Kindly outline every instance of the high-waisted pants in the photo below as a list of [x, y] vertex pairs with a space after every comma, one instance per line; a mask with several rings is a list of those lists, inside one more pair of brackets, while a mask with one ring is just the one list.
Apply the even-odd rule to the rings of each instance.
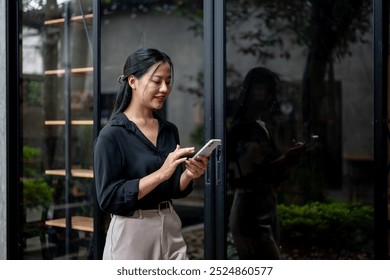
[[184, 260], [188, 259], [186, 252], [187, 248], [181, 232], [181, 221], [171, 204], [168, 208], [161, 210], [157, 209], [147, 210], [139, 210], [135, 211], [134, 215], [128, 217], [113, 215], [110, 224], [107, 234], [103, 257], [104, 260]]

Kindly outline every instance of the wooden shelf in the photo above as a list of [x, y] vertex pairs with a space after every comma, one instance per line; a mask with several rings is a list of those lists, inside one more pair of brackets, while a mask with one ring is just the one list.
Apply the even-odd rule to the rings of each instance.
[[[71, 170], [73, 178], [74, 177], [87, 178], [93, 178], [93, 170], [85, 169], [73, 169]], [[45, 174], [48, 175], [66, 176], [66, 172], [65, 169], [56, 169], [54, 170], [45, 170]]]
[[373, 160], [373, 156], [369, 155], [345, 155], [344, 157], [343, 155], [343, 160], [357, 162], [372, 162]]
[[[71, 71], [72, 74], [83, 74], [92, 73], [93, 71], [93, 67], [83, 67], [79, 68], [72, 68]], [[54, 69], [52, 70], [45, 70], [45, 75], [56, 75], [60, 76], [65, 74], [65, 69]]]
[[[93, 17], [93, 14], [87, 14], [83, 16], [82, 15], [76, 16], [71, 17], [70, 20], [73, 21], [82, 21], [83, 19], [83, 18], [88, 21], [91, 21]], [[65, 21], [65, 19], [63, 18], [60, 18], [56, 19], [48, 20], [44, 21], [44, 25], [60, 25], [64, 23]]]
[[[94, 232], [93, 219], [92, 217], [78, 216], [74, 216], [72, 217], [71, 218], [71, 228], [75, 230], [85, 231], [90, 232]], [[66, 219], [64, 218], [59, 218], [61, 219], [57, 219], [49, 220], [45, 221], [45, 225], [50, 226], [58, 227], [62, 228], [66, 228]]]
[[[73, 125], [93, 125], [93, 120], [72, 120], [71, 123]], [[45, 125], [65, 125], [65, 120], [47, 120], [46, 122], [45, 120]]]

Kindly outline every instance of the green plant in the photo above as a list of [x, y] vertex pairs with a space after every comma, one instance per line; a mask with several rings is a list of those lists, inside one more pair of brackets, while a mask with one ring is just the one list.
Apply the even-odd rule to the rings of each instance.
[[23, 180], [23, 190], [24, 204], [25, 208], [34, 208], [38, 206], [41, 206], [45, 208], [48, 208], [52, 202], [54, 189], [49, 187], [48, 183], [44, 179], [40, 178], [28, 178]]
[[26, 145], [24, 146], [23, 147], [23, 160], [24, 164], [23, 169], [23, 177], [33, 177], [37, 176], [38, 171], [37, 162], [39, 162], [41, 157], [41, 149], [39, 148], [33, 147]]
[[23, 158], [24, 166], [23, 164], [24, 175], [22, 179], [23, 189], [23, 197], [24, 207], [28, 209], [33, 208], [40, 206], [48, 208], [52, 202], [53, 198], [54, 189], [49, 186], [45, 179], [40, 166], [42, 153], [40, 148], [25, 145], [23, 148]]
[[281, 230], [281, 242], [285, 244], [292, 244], [297, 247], [311, 248], [315, 247], [320, 248], [331, 248], [335, 251], [345, 250], [372, 253], [372, 247], [374, 232], [374, 211], [372, 206], [352, 203], [345, 203], [337, 202], [327, 203], [313, 202], [301, 206], [297, 205], [279, 205], [279, 211]]

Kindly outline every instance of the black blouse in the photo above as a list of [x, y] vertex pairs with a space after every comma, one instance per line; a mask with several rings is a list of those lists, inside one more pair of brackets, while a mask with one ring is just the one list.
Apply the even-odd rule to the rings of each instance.
[[119, 113], [111, 119], [109, 123], [103, 128], [95, 142], [94, 149], [94, 175], [97, 193], [98, 202], [102, 210], [107, 213], [125, 216], [129, 216], [133, 214], [135, 210], [157, 208], [158, 203], [176, 198], [181, 198], [187, 196], [192, 190], [192, 183], [183, 191], [180, 190], [180, 177], [183, 171], [183, 166], [180, 164], [169, 180], [163, 182], [141, 199], [138, 201], [139, 184], [139, 180], [157, 170], [162, 166], [168, 154], [174, 150], [179, 142], [179, 136], [177, 127], [173, 124], [155, 115], [159, 122], [159, 129], [156, 146], [149, 140], [144, 135], [138, 128], [135, 123], [129, 120], [123, 113]]

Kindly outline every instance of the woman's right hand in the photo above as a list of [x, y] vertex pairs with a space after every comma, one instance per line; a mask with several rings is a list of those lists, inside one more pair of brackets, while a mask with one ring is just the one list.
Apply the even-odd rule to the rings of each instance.
[[157, 186], [171, 177], [175, 171], [178, 165], [186, 161], [187, 159], [186, 155], [195, 153], [195, 147], [185, 148], [181, 148], [178, 144], [175, 150], [170, 153], [166, 159], [161, 167], [156, 171], [140, 179], [139, 188], [138, 199], [140, 199], [146, 195], [150, 192]]
[[190, 155], [195, 153], [195, 149], [194, 147], [180, 148], [180, 145], [177, 145], [175, 150], [170, 153], [169, 154], [165, 161], [159, 170], [159, 171], [162, 181], [168, 180], [172, 175], [175, 171], [178, 165], [184, 163], [187, 159], [187, 155]]

